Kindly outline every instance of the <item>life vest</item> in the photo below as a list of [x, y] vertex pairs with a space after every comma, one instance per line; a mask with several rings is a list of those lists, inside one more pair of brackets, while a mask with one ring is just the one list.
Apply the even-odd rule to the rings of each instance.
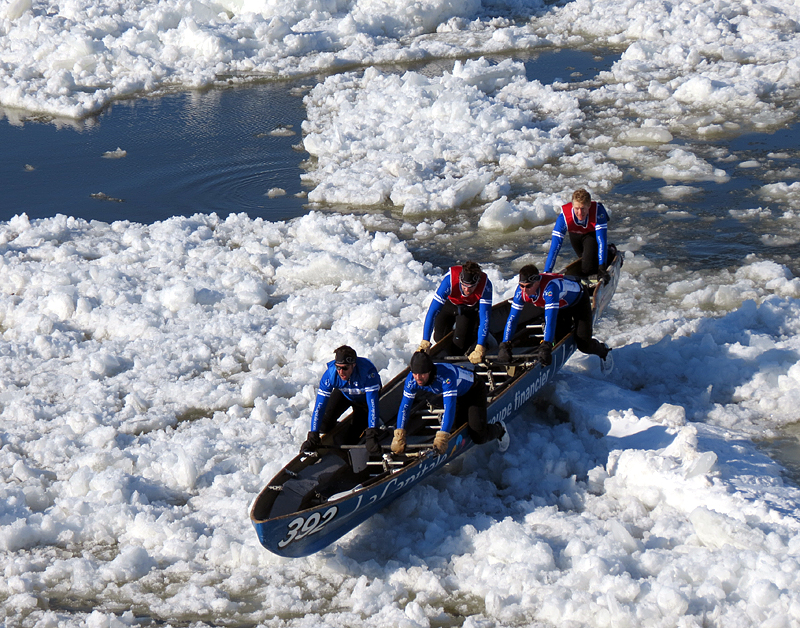
[[582, 226], [576, 223], [574, 219], [571, 202], [562, 206], [562, 211], [567, 225], [567, 229], [569, 233], [585, 234], [594, 232], [597, 221], [597, 201], [591, 201], [590, 207], [588, 213], [586, 226]]
[[450, 274], [451, 288], [448, 300], [455, 305], [460, 306], [474, 307], [478, 304], [482, 295], [488, 279], [487, 275], [482, 272], [481, 277], [473, 292], [468, 297], [462, 294], [460, 286], [460, 276], [462, 269], [462, 265], [450, 267]]
[[[551, 281], [564, 278], [564, 275], [552, 273], [542, 273], [539, 286], [538, 293], [535, 299], [528, 297], [524, 292], [520, 292], [525, 302], [532, 302], [534, 306], [544, 308], [546, 304], [543, 296], [547, 286]], [[559, 308], [568, 306], [568, 304], [566, 300], [559, 296]]]

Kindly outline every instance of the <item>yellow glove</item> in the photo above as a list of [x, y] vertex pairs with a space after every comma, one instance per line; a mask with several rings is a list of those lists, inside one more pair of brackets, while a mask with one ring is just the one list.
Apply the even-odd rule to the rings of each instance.
[[406, 445], [406, 429], [395, 429], [393, 439], [391, 445], [391, 449], [392, 453], [396, 454], [400, 454], [404, 452]]
[[431, 347], [431, 342], [427, 340], [422, 340], [418, 348], [418, 351], [421, 351], [428, 352]]
[[434, 449], [440, 454], [444, 454], [446, 452], [450, 437], [450, 433], [442, 431], [437, 431], [434, 438], [433, 445]]
[[475, 348], [468, 356], [469, 360], [472, 364], [477, 364], [482, 362], [484, 358], [485, 354], [485, 350], [483, 345], [478, 344]]

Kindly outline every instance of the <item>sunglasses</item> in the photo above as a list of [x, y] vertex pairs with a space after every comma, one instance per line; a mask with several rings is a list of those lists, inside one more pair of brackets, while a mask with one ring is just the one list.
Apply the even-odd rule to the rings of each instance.
[[353, 368], [353, 364], [351, 363], [349, 364], [336, 364], [335, 367], [337, 371], [345, 371], [349, 370]]

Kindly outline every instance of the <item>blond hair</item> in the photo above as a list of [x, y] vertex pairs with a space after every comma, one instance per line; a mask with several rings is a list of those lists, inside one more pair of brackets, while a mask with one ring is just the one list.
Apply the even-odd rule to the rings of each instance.
[[591, 203], [591, 195], [587, 190], [583, 189], [578, 189], [573, 192], [572, 197], [573, 204], [576, 202], [580, 205], [586, 205]]

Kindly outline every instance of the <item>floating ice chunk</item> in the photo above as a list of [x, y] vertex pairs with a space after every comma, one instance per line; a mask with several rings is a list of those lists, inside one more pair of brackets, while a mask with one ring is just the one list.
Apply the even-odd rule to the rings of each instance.
[[702, 191], [700, 187], [681, 185], [671, 185], [669, 186], [663, 186], [658, 189], [659, 193], [666, 198], [672, 200], [677, 200], [697, 193]]
[[703, 159], [692, 153], [682, 149], [675, 149], [669, 152], [668, 158], [645, 169], [644, 173], [650, 176], [662, 178], [668, 182], [673, 181], [714, 181], [720, 183], [727, 182], [731, 178], [724, 170], [715, 168]]
[[642, 127], [638, 128], [633, 128], [622, 131], [619, 136], [620, 141], [633, 144], [665, 144], [673, 141], [673, 135], [665, 127]]
[[75, 311], [75, 305], [74, 300], [71, 294], [63, 293], [54, 293], [47, 296], [44, 305], [46, 311], [55, 316], [62, 321], [71, 318]]
[[518, 206], [508, 201], [506, 196], [495, 201], [485, 210], [478, 223], [479, 227], [485, 229], [491, 229], [503, 231], [510, 231], [523, 225], [525, 221], [524, 215]]
[[183, 282], [179, 282], [174, 285], [162, 290], [160, 294], [160, 300], [163, 306], [173, 312], [176, 312], [195, 303], [196, 301], [195, 288], [187, 283]]
[[146, 575], [156, 565], [156, 561], [149, 555], [146, 549], [140, 546], [129, 546], [123, 548], [120, 553], [111, 561], [103, 565], [99, 571], [99, 574], [105, 581], [122, 583], [140, 579]]
[[685, 473], [687, 480], [696, 476], [703, 475], [709, 472], [717, 462], [717, 456], [714, 452], [708, 451], [701, 454], [698, 458], [694, 460]]
[[656, 597], [658, 607], [665, 616], [678, 617], [683, 617], [688, 609], [689, 605], [688, 601], [683, 593], [679, 590], [670, 586], [662, 586], [658, 591]]
[[252, 407], [254, 404], [256, 399], [262, 397], [269, 389], [270, 385], [267, 379], [255, 377], [251, 377], [246, 380], [242, 386], [242, 405], [245, 407]]
[[789, 184], [785, 182], [763, 185], [759, 190], [759, 195], [765, 199], [780, 202], [796, 202], [800, 200], [800, 182], [796, 182]]
[[680, 427], [686, 425], [686, 414], [685, 409], [681, 406], [665, 403], [651, 416], [652, 421], [671, 427]]
[[123, 158], [127, 156], [127, 151], [124, 150], [118, 147], [115, 151], [107, 151], [103, 153], [102, 158], [115, 159]]
[[279, 126], [268, 133], [272, 136], [284, 137], [291, 136], [295, 135], [295, 131], [292, 129], [292, 125], [288, 125], [284, 126]]

